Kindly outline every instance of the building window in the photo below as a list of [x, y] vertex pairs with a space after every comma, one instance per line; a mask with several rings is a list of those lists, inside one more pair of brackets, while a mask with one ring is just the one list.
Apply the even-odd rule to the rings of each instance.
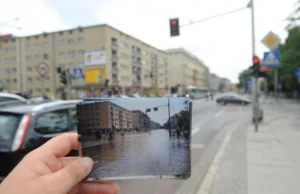
[[80, 56], [84, 56], [85, 51], [83, 50], [78, 50], [79, 57]]
[[40, 55], [35, 55], [35, 60], [38, 61], [40, 60]]
[[78, 40], [79, 43], [82, 44], [84, 43], [84, 38], [83, 37], [79, 37]]
[[60, 40], [59, 43], [60, 46], [64, 46], [66, 44], [65, 40]]
[[17, 83], [17, 79], [13, 79], [13, 83]]
[[27, 80], [28, 82], [32, 82], [32, 78], [30, 77], [28, 77]]
[[17, 72], [17, 68], [12, 68], [12, 70], [14, 73]]
[[47, 80], [50, 80], [50, 77], [48, 76], [44, 78]]
[[68, 42], [69, 45], [71, 45], [75, 44], [75, 41], [73, 39], [69, 39]]
[[10, 74], [11, 70], [10, 72], [10, 69], [6, 69], [6, 74]]
[[49, 58], [49, 56], [46, 52], [44, 55], [43, 53], [43, 58], [44, 60], [48, 60]]
[[46, 88], [45, 90], [46, 92], [50, 92], [50, 88]]
[[75, 51], [69, 51], [69, 56], [71, 57], [75, 57]]
[[64, 56], [65, 58], [65, 53], [64, 52], [60, 52], [59, 55], [59, 57], [63, 58]]
[[32, 56], [26, 56], [26, 61], [31, 61], [32, 60]]
[[16, 63], [16, 58], [14, 57], [12, 57], [10, 61], [12, 63]]

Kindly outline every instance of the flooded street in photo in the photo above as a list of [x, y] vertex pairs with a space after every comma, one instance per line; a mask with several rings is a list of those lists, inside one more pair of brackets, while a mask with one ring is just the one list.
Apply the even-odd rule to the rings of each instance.
[[190, 159], [189, 140], [182, 138], [178, 139], [176, 138], [170, 139], [168, 130], [164, 129], [160, 129], [158, 130], [153, 130], [149, 133], [139, 133], [120, 136], [120, 134], [116, 134], [114, 138], [111, 142], [91, 147], [84, 148], [83, 151], [84, 155], [93, 158], [94, 161], [98, 161], [98, 163], [94, 165], [94, 170], [90, 177], [99, 177], [97, 178], [105, 177], [128, 176], [140, 176], [151, 175], [155, 176], [162, 175], [177, 175], [190, 172]]

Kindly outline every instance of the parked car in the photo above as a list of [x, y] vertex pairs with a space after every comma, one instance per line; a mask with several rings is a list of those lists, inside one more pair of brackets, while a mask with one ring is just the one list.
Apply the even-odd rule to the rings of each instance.
[[243, 97], [238, 95], [232, 94], [229, 94], [225, 95], [221, 97], [217, 98], [216, 102], [219, 104], [224, 105], [230, 104], [234, 104], [247, 105], [251, 103], [251, 101], [246, 98]]
[[1, 108], [17, 105], [22, 105], [30, 103], [24, 98], [18, 95], [7, 93], [2, 92], [1, 94], [0, 92], [0, 108]]
[[[76, 104], [82, 100], [71, 100], [67, 101], [62, 101], [52, 102], [36, 105], [27, 105], [4, 108], [0, 110], [0, 177], [0, 183], [27, 153], [40, 146], [52, 138], [66, 132], [77, 132]], [[73, 151], [68, 155], [78, 155], [78, 151]]]

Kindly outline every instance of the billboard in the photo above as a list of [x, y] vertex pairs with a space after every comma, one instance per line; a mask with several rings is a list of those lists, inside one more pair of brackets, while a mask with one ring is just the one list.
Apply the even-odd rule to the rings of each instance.
[[85, 52], [84, 57], [84, 64], [85, 66], [94, 65], [104, 65], [106, 62], [106, 56], [105, 51], [94, 51], [90, 52]]
[[103, 83], [105, 82], [106, 76], [105, 69], [92, 69], [90, 70], [85, 70], [85, 77], [84, 75], [85, 82], [86, 84], [90, 84]]

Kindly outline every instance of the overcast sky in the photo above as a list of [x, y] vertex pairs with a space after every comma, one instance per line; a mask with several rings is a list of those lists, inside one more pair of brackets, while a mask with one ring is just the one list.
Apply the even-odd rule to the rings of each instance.
[[[75, 27], [105, 23], [125, 32], [161, 49], [177, 47], [183, 47], [197, 56], [210, 68], [211, 72], [216, 73], [220, 76], [229, 78], [233, 82], [237, 81], [238, 73], [249, 66], [251, 61], [251, 29], [250, 10], [246, 9], [242, 11], [215, 19], [182, 28], [180, 37], [172, 38], [169, 37], [169, 18], [179, 17], [181, 25], [200, 19], [243, 7], [248, 4], [248, 0], [153, 0], [74, 0], [70, 1], [64, 0], [0, 0], [0, 33], [7, 33], [11, 32], [17, 35], [26, 35], [44, 32], [48, 32]], [[295, 4], [296, 0], [255, 0], [256, 48], [258, 56], [262, 56], [263, 52], [268, 49], [261, 44], [261, 39], [271, 30], [279, 35], [284, 42], [287, 34], [284, 28], [286, 25], [285, 19], [292, 11]], [[1, 24], [16, 17], [20, 17], [20, 21], [8, 23], [24, 28], [22, 30], [18, 30], [13, 27]]]
[[[129, 110], [140, 110], [145, 113], [146, 109], [151, 108], [151, 112], [146, 113], [148, 114], [148, 115], [151, 119], [152, 120], [161, 124], [163, 124], [167, 121], [168, 117], [168, 102], [167, 98], [151, 98], [153, 99], [147, 98], [143, 98], [139, 99], [116, 99], [111, 101], [116, 104]], [[185, 98], [170, 98], [170, 116], [180, 112], [182, 110], [186, 110], [184, 109], [188, 107], [185, 103], [184, 105]], [[153, 107], [158, 107], [158, 111], [153, 111]]]

